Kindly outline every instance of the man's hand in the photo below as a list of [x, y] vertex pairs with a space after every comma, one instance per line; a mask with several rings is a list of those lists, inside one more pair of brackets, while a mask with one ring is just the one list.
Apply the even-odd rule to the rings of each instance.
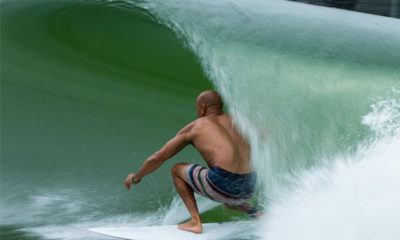
[[[130, 173], [132, 174], [128, 174], [128, 176], [127, 176], [124, 184], [127, 190], [130, 190], [131, 184], [136, 184], [140, 182], [141, 180], [136, 178], [135, 175], [136, 174]], [[134, 182], [131, 181], [133, 180]]]

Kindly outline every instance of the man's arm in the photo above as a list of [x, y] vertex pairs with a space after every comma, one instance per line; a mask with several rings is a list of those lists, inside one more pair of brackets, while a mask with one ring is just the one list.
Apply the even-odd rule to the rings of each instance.
[[185, 146], [191, 143], [193, 138], [193, 134], [192, 129], [195, 123], [195, 121], [185, 127], [180, 131], [179, 131], [177, 135], [165, 144], [161, 149], [150, 156], [143, 164], [139, 171], [135, 174], [132, 173], [128, 175], [125, 181], [125, 185], [127, 189], [130, 189], [130, 185], [132, 184], [132, 177], [136, 184], [141, 181], [141, 178], [153, 172], [161, 166], [163, 162], [172, 157], [177, 153], [182, 150]]

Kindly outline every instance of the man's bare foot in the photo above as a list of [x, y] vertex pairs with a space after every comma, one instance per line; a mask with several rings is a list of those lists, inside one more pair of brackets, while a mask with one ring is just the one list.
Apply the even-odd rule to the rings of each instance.
[[200, 233], [202, 232], [202, 226], [200, 221], [196, 221], [192, 219], [192, 220], [189, 221], [178, 225], [178, 229], [186, 231], [188, 231], [199, 234]]
[[253, 215], [255, 219], [257, 219], [263, 216], [264, 214], [264, 213], [260, 211], [256, 211], [258, 212], [254, 213], [254, 215]]

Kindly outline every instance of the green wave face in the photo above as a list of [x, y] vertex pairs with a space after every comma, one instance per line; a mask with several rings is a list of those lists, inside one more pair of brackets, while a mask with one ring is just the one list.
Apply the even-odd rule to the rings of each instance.
[[76, 2], [44, 1], [36, 2], [2, 2], [1, 9], [2, 23], [1, 30], [2, 138], [1, 167], [2, 215], [1, 220], [3, 224], [59, 224], [74, 223], [82, 219], [93, 220], [133, 212], [137, 215], [155, 211], [170, 204], [175, 194], [169, 168], [179, 161], [200, 162], [200, 156], [190, 147], [136, 187], [134, 191], [129, 192], [124, 189], [123, 183], [127, 174], [138, 170], [145, 159], [196, 117], [194, 102], [199, 92], [212, 88], [192, 53], [183, 47], [172, 32], [153, 21], [141, 11], [130, 12], [113, 7]]
[[[229, 111], [252, 145], [252, 159], [266, 188], [267, 199], [273, 199], [283, 187], [287, 187], [287, 174], [318, 166], [325, 161], [332, 162], [339, 155], [357, 153], [361, 143], [368, 142], [373, 134], [362, 122], [362, 118], [371, 111], [370, 105], [379, 100], [399, 97], [394, 89], [400, 89], [400, 20], [281, 1], [152, 1], [2, 1], [1, 6], [1, 194], [1, 233], [9, 239], [31, 238], [32, 234], [41, 238], [99, 238], [81, 232], [87, 227], [138, 223], [139, 225], [174, 224], [188, 217], [175, 192], [169, 168], [177, 162], [202, 163], [200, 155], [190, 146], [128, 192], [124, 189], [123, 182], [128, 173], [137, 171], [145, 159], [196, 117], [194, 102], [199, 92], [214, 87], [221, 92]], [[227, 221], [246, 218], [244, 216], [200, 199], [203, 222]], [[254, 239], [250, 230], [230, 239]]]

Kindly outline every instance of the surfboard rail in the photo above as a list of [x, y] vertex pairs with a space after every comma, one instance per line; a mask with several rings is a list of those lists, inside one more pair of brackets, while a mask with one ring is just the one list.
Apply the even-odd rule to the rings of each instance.
[[240, 221], [238, 222], [208, 223], [203, 223], [203, 232], [200, 234], [179, 230], [177, 225], [146, 226], [137, 226], [111, 227], [103, 227], [89, 228], [88, 231], [110, 237], [129, 240], [159, 240], [163, 239], [184, 240], [201, 240], [224, 239], [224, 237], [233, 236], [237, 236], [245, 231], [246, 232], [254, 227], [254, 221]]

